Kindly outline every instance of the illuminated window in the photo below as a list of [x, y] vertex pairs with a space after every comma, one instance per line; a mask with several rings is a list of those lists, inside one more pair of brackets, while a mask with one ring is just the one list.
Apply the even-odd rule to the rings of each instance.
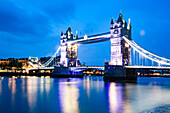
[[117, 34], [118, 32], [118, 30], [115, 30], [114, 33]]

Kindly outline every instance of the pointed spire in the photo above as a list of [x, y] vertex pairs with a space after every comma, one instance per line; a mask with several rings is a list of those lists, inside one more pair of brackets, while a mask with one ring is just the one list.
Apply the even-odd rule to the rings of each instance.
[[124, 24], [124, 20], [122, 15], [122, 11], [120, 9], [120, 12], [117, 22], [123, 22]]
[[61, 37], [63, 34], [63, 30], [61, 33]]
[[113, 16], [111, 19], [111, 24], [114, 24], [113, 20]]
[[71, 28], [69, 24], [68, 31], [71, 31]]
[[129, 17], [128, 22], [129, 20], [127, 29], [130, 30], [131, 28], [131, 22], [130, 24], [131, 19]]
[[114, 24], [113, 19], [113, 17], [111, 18], [110, 29], [113, 29]]
[[78, 38], [78, 32], [76, 30], [76, 36], [74, 37]]
[[130, 25], [130, 23], [131, 19], [129, 18], [128, 20]]
[[120, 12], [119, 16], [122, 16], [122, 10], [120, 10]]

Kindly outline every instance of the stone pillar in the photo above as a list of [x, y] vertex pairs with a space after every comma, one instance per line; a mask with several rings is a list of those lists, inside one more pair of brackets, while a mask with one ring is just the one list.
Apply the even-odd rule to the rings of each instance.
[[121, 41], [122, 43], [121, 30], [123, 28], [119, 27], [119, 24], [115, 21], [114, 27], [111, 29], [110, 28], [111, 38], [110, 40], [111, 44], [111, 65], [117, 65], [122, 66], [123, 64], [122, 60], [123, 62], [122, 51], [122, 45]]
[[60, 46], [61, 44], [61, 47], [60, 56], [61, 54], [60, 59], [60, 64], [64, 66], [64, 67], [68, 67], [68, 63], [67, 52], [67, 39], [65, 35], [63, 34], [61, 34], [60, 44], [61, 42]]
[[68, 60], [69, 64], [68, 62], [69, 65], [68, 66], [72, 67], [76, 67], [77, 65], [76, 61], [77, 63], [77, 51], [78, 47], [77, 44], [73, 44], [73, 45], [68, 43], [67, 50], [67, 56]]

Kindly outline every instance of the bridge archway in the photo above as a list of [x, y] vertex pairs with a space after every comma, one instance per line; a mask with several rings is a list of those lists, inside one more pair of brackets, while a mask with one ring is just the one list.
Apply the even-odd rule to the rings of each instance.
[[79, 45], [78, 48], [78, 59], [80, 60], [81, 64], [84, 64], [84, 62], [86, 66], [103, 66], [104, 64], [104, 62], [110, 62], [110, 53], [111, 55], [110, 50], [111, 52], [110, 44], [111, 46], [110, 41], [106, 41], [104, 42], [96, 43], [85, 45]]

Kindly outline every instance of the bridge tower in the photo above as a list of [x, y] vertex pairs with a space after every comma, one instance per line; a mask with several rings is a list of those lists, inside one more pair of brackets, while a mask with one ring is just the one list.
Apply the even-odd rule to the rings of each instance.
[[110, 38], [111, 46], [111, 65], [117, 65], [121, 66], [126, 65], [131, 65], [131, 47], [124, 41], [122, 37], [124, 36], [128, 38], [130, 41], [131, 39], [131, 29], [130, 18], [129, 21], [128, 26], [127, 23], [128, 22], [124, 21], [121, 11], [118, 18], [114, 23], [113, 18], [111, 19], [110, 28], [111, 40]]
[[74, 66], [74, 67], [78, 65], [77, 54], [77, 44], [71, 44], [70, 42], [78, 38], [77, 32], [76, 31], [76, 36], [74, 36], [72, 32], [70, 27], [68, 27], [68, 29], [64, 35], [63, 31], [61, 34], [60, 44], [61, 42], [61, 51], [60, 64], [61, 64], [65, 67], [70, 67]]

